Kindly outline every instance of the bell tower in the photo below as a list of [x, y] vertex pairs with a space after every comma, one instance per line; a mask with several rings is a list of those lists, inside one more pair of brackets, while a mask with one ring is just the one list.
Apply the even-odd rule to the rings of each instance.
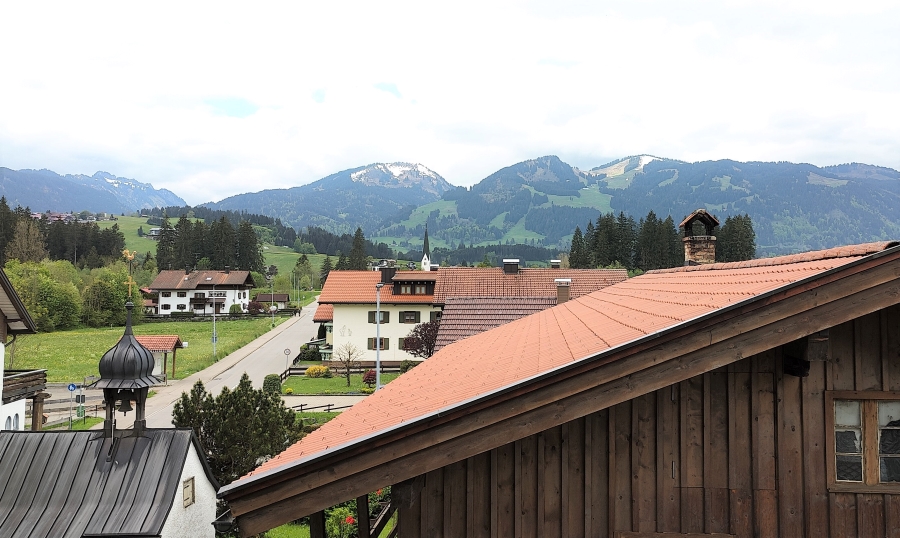
[[[137, 435], [146, 428], [145, 409], [149, 388], [159, 382], [153, 374], [154, 360], [153, 354], [138, 342], [132, 333], [132, 312], [134, 305], [130, 301], [126, 303], [127, 317], [125, 332], [116, 345], [107, 351], [100, 360], [99, 366], [100, 378], [93, 387], [103, 389], [106, 412], [104, 424], [104, 437], [112, 437], [115, 427], [115, 415], [117, 411], [124, 413], [135, 411], [134, 431]], [[132, 401], [136, 402], [133, 409], [131, 405]]]
[[[684, 265], [695, 265], [715, 263], [715, 254], [716, 238], [713, 234], [719, 223], [718, 219], [704, 209], [697, 209], [682, 221], [680, 225], [684, 235], [683, 239], [685, 254]], [[694, 234], [694, 223], [702, 224], [704, 234]]]

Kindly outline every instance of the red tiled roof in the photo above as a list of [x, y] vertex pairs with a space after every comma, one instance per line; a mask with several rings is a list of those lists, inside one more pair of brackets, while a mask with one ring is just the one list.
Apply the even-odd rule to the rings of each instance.
[[332, 304], [324, 304], [320, 303], [317, 308], [315, 313], [313, 317], [313, 322], [327, 322], [333, 320], [333, 312], [334, 308]]
[[152, 352], [169, 352], [175, 349], [182, 348], [183, 346], [179, 336], [177, 335], [135, 335], [135, 339], [145, 348]]
[[[381, 273], [377, 271], [360, 271], [331, 271], [328, 276], [319, 299], [319, 303], [340, 304], [376, 304], [376, 284], [381, 281]], [[381, 302], [388, 304], [432, 304], [434, 295], [393, 294], [393, 285], [388, 283], [381, 290]]]
[[546, 309], [556, 305], [557, 297], [456, 297], [447, 299], [442, 314], [435, 346], [436, 351], [456, 341], [505, 324]]
[[[249, 476], [295, 464], [331, 449], [407, 424], [439, 411], [445, 411], [503, 388], [514, 386], [530, 378], [639, 340], [644, 336], [672, 328], [724, 308], [755, 299], [762, 295], [848, 264], [891, 245], [886, 242], [842, 249], [831, 249], [839, 256], [842, 251], [847, 257], [835, 257], [815, 253], [771, 259], [745, 267], [714, 265], [645, 274], [449, 345], [418, 366], [371, 395], [252, 472]], [[484, 364], [489, 352], [490, 365]]]
[[445, 304], [450, 297], [556, 297], [557, 291], [555, 279], [571, 279], [570, 297], [575, 298], [627, 279], [625, 269], [603, 269], [599, 270], [577, 269], [522, 268], [515, 274], [505, 274], [502, 268], [476, 268], [450, 267], [439, 269], [435, 290], [435, 304]]
[[184, 271], [170, 270], [159, 271], [150, 288], [155, 291], [162, 290], [193, 290], [202, 287], [222, 286], [239, 287], [246, 285], [252, 287], [254, 283], [249, 271], [231, 271], [227, 273], [223, 271], [193, 271], [186, 275]]

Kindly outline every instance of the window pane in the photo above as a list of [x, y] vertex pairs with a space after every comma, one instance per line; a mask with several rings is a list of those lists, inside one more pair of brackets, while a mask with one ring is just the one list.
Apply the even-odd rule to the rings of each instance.
[[879, 450], [880, 454], [900, 454], [900, 429], [881, 429], [880, 433]]
[[900, 482], [900, 458], [894, 457], [888, 457], [886, 458], [881, 458], [880, 466], [881, 482]]
[[835, 403], [835, 424], [842, 426], [861, 426], [860, 417], [860, 401], [847, 401], [837, 400]]
[[835, 453], [852, 454], [856, 454], [861, 453], [861, 434], [860, 430], [839, 430], [835, 432]]
[[839, 456], [836, 457], [836, 462], [837, 480], [850, 481], [862, 481], [862, 458], [859, 456]]
[[878, 421], [879, 426], [900, 427], [900, 401], [882, 401], [878, 403], [879, 423]]

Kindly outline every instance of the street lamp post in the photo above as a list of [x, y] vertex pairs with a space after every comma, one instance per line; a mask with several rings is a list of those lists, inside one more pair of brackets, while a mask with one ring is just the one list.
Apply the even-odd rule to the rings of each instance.
[[380, 335], [380, 294], [381, 288], [385, 285], [382, 283], [377, 283], [376, 286], [376, 359], [376, 391], [381, 388], [381, 383], [380, 381], [381, 375], [380, 350], [382, 346]]

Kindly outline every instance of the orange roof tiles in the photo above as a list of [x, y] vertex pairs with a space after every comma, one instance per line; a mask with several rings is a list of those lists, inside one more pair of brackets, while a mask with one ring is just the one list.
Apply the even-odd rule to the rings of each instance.
[[[381, 282], [381, 273], [377, 271], [342, 271], [330, 272], [320, 295], [319, 302], [333, 304], [376, 304], [376, 284]], [[434, 295], [428, 294], [419, 295], [405, 294], [394, 294], [392, 284], [388, 283], [381, 290], [381, 302], [387, 304], [432, 304]]]
[[439, 269], [435, 290], [435, 303], [443, 304], [451, 297], [502, 297], [556, 297], [557, 290], [555, 279], [571, 278], [570, 297], [575, 298], [627, 279], [627, 272], [623, 269], [603, 269], [599, 270], [571, 269], [521, 268], [516, 274], [505, 274], [502, 268], [476, 268], [450, 267]]
[[293, 464], [329, 450], [454, 407], [502, 388], [513, 386], [525, 380], [680, 324], [850, 263], [892, 244], [879, 243], [834, 250], [836, 257], [815, 253], [771, 259], [745, 267], [722, 264], [648, 273], [448, 345], [427, 360], [354, 406], [252, 472], [250, 476]]
[[151, 352], [169, 352], [184, 347], [178, 335], [135, 335], [135, 339], [144, 347]]
[[546, 309], [556, 305], [557, 297], [455, 297], [447, 299], [442, 314], [435, 346], [436, 351], [456, 341], [485, 331]]
[[333, 320], [333, 312], [334, 308], [332, 304], [322, 304], [320, 303], [317, 308], [315, 313], [313, 317], [313, 322], [328, 322]]

